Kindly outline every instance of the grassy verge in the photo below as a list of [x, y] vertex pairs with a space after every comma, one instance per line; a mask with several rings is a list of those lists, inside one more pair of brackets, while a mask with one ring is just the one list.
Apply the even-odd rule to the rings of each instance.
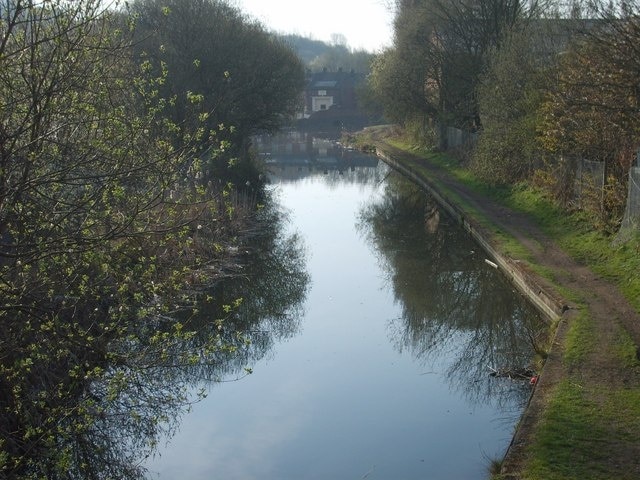
[[[518, 478], [525, 480], [606, 480], [615, 479], [628, 480], [635, 479], [640, 465], [638, 458], [637, 432], [640, 427], [640, 390], [637, 386], [617, 387], [590, 382], [588, 369], [584, 370], [584, 361], [596, 348], [607, 349], [621, 370], [640, 370], [640, 362], [636, 356], [637, 348], [625, 330], [620, 327], [616, 339], [611, 345], [602, 345], [594, 335], [594, 325], [587, 312], [583, 311], [573, 321], [566, 338], [563, 361], [571, 373], [550, 391], [538, 425], [527, 450], [527, 459]], [[502, 476], [496, 475], [493, 479], [498, 480]]]
[[626, 330], [619, 328], [618, 335], [615, 343], [612, 345], [613, 353], [624, 367], [630, 369], [640, 369], [640, 360], [638, 357], [638, 347], [634, 342]]
[[582, 480], [586, 479], [601, 480], [637, 478], [637, 472], [627, 470], [629, 458], [634, 458], [637, 452], [629, 451], [629, 446], [635, 445], [637, 430], [640, 426], [640, 389], [589, 389], [572, 380], [566, 380], [557, 386], [550, 399], [530, 450], [530, 460], [522, 474], [522, 479], [533, 480]]
[[587, 356], [597, 345], [598, 341], [592, 319], [584, 309], [572, 320], [566, 339], [564, 353], [564, 361], [567, 366], [571, 368], [578, 368], [585, 361]]

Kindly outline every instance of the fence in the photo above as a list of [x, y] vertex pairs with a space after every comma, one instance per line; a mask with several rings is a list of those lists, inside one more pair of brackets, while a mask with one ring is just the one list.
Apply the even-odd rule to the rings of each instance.
[[589, 208], [598, 211], [602, 208], [604, 201], [605, 173], [605, 164], [602, 162], [589, 160], [581, 158], [576, 160], [575, 165], [574, 196], [572, 202], [579, 208]]
[[[575, 169], [574, 188], [573, 197], [570, 202], [579, 208], [594, 211], [601, 211], [604, 207], [605, 201], [604, 197], [606, 188], [605, 167], [603, 162], [594, 161], [583, 159], [578, 159], [572, 162], [565, 162]], [[629, 171], [628, 188], [625, 211], [616, 242], [625, 241], [636, 232], [640, 232], [640, 161], [636, 161], [637, 166], [632, 166]]]
[[[573, 183], [573, 195], [570, 194], [563, 200], [581, 209], [588, 209], [594, 211], [602, 211], [605, 204], [606, 172], [604, 163], [600, 161], [594, 161], [581, 158], [575, 159], [560, 158], [557, 164], [560, 169], [556, 170], [558, 186], [562, 188], [570, 187], [567, 192], [571, 192], [571, 183], [563, 183], [567, 180]], [[638, 150], [635, 166], [631, 167], [629, 173], [627, 203], [618, 238], [628, 237], [630, 232], [640, 232], [640, 150]], [[477, 143], [478, 134], [452, 127], [439, 128], [440, 134], [440, 147], [448, 149], [458, 149], [462, 147], [472, 147]]]
[[469, 147], [474, 145], [478, 139], [478, 134], [474, 132], [470, 132], [467, 130], [463, 130], [453, 127], [440, 127], [440, 136], [439, 140], [441, 149], [445, 150], [454, 149], [462, 147]]
[[623, 236], [627, 233], [640, 230], [640, 166], [631, 167], [629, 174], [628, 191], [626, 208], [621, 227], [619, 236]]

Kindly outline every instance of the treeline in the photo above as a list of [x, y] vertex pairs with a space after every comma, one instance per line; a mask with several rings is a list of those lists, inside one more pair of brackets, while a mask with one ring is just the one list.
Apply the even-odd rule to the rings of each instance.
[[320, 72], [325, 69], [335, 72], [341, 69], [346, 72], [353, 71], [357, 73], [365, 74], [369, 72], [375, 54], [364, 50], [353, 49], [348, 46], [346, 39], [343, 35], [335, 34], [332, 42], [329, 44], [323, 41], [315, 40], [295, 34], [281, 35], [282, 40], [288, 44], [295, 50], [307, 69], [313, 72]]
[[[192, 322], [198, 304], [210, 298], [205, 290], [232, 272], [239, 245], [260, 216], [260, 175], [250, 156], [248, 136], [276, 129], [294, 113], [304, 82], [304, 67], [290, 48], [227, 3], [216, 0], [139, 0], [122, 5], [94, 0], [1, 0], [0, 5], [0, 478], [141, 478], [140, 455], [151, 451], [164, 425], [189, 400], [183, 380], [173, 381], [180, 366], [215, 366], [217, 358], [243, 344], [242, 336], [226, 332], [224, 317], [241, 303], [241, 299], [219, 308], [223, 318], [209, 318], [211, 328], [195, 341]], [[223, 339], [234, 337], [233, 346]]]
[[638, 115], [640, 60], [637, 46], [640, 42], [640, 4], [636, 2], [548, 2], [440, 0], [396, 0], [394, 45], [375, 59], [369, 86], [389, 120], [402, 124], [421, 142], [427, 145], [442, 146], [444, 128], [451, 127], [478, 133], [478, 142], [469, 154], [469, 167], [482, 179], [491, 184], [512, 184], [524, 181], [543, 187], [564, 206], [570, 208], [580, 159], [596, 162], [602, 171], [603, 183], [589, 200], [580, 205], [594, 216], [593, 225], [614, 232], [619, 225], [624, 210], [629, 170], [640, 142]]
[[257, 134], [274, 132], [291, 119], [300, 109], [300, 96], [305, 84], [303, 64], [289, 45], [225, 1], [217, 0], [136, 0], [126, 12], [135, 23], [132, 51], [134, 59], [156, 77], [164, 77], [157, 89], [158, 96], [169, 100], [165, 112], [174, 124], [195, 129], [201, 124], [207, 131], [206, 141], [223, 145], [224, 155], [214, 152], [206, 154], [206, 175], [218, 180], [228, 177], [238, 185], [248, 181], [253, 185], [257, 184], [249, 153], [250, 137]]

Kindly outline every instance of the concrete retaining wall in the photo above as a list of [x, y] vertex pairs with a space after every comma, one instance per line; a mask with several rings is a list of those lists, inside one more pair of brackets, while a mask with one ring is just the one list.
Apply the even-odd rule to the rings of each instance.
[[538, 310], [550, 320], [554, 321], [560, 318], [568, 307], [563, 300], [557, 297], [538, 282], [535, 276], [526, 271], [523, 265], [502, 253], [493, 242], [491, 235], [444, 195], [436, 186], [423, 176], [414, 171], [409, 167], [397, 161], [385, 152], [378, 150], [377, 155], [387, 164], [409, 178], [428, 192], [444, 210], [448, 212], [454, 219], [460, 223], [481, 246], [490, 258], [523, 295], [529, 299]]

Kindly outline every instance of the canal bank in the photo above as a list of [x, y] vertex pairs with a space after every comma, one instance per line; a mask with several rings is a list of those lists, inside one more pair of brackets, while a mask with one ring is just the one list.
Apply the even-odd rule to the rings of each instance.
[[[639, 447], [634, 431], [640, 423], [640, 411], [633, 405], [640, 396], [639, 372], [637, 358], [640, 317], [614, 286], [568, 256], [525, 215], [500, 205], [457, 181], [443, 168], [422, 157], [394, 147], [379, 134], [370, 138], [381, 158], [429, 191], [442, 206], [467, 229], [486, 250], [488, 258], [551, 320], [553, 340], [542, 372], [501, 466], [499, 478], [521, 479], [576, 478], [638, 478], [640, 463], [637, 455]], [[527, 253], [527, 261], [505, 254], [502, 241], [505, 235], [515, 239]], [[534, 271], [533, 265], [551, 273], [543, 277]], [[624, 342], [628, 353], [626, 361], [620, 351]], [[577, 344], [582, 350], [579, 356], [574, 355]]]
[[504, 254], [493, 239], [491, 234], [474, 218], [466, 213], [444, 193], [427, 177], [421, 174], [410, 164], [399, 161], [383, 148], [376, 152], [383, 161], [409, 178], [426, 190], [448, 214], [461, 224], [464, 229], [482, 246], [488, 257], [487, 261], [499, 268], [513, 283], [540, 311], [548, 319], [554, 322], [560, 319], [563, 313], [570, 308], [566, 301], [534, 275], [526, 270], [520, 262]]

